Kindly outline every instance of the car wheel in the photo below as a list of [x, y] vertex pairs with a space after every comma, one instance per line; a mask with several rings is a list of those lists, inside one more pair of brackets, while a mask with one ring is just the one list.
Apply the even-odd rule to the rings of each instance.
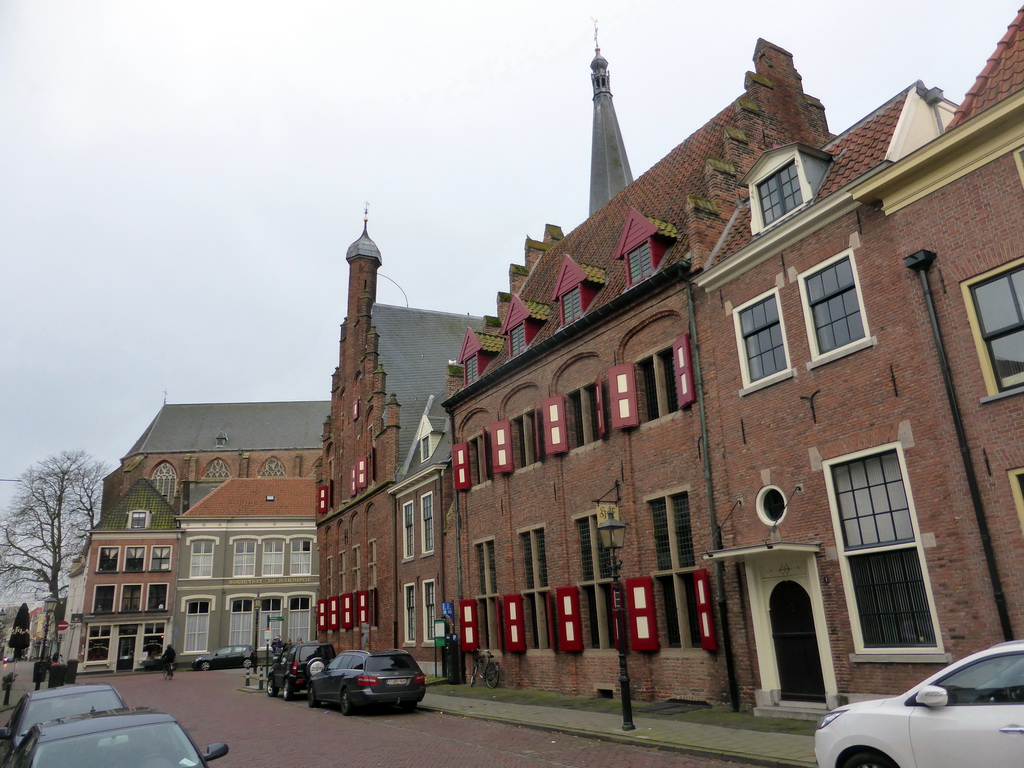
[[843, 768], [899, 768], [895, 762], [881, 753], [865, 751], [856, 753], [849, 757], [843, 764]]
[[277, 686], [275, 686], [272, 678], [268, 678], [267, 685], [267, 695], [272, 698], [277, 696], [278, 692]]
[[347, 689], [343, 689], [340, 694], [339, 704], [342, 715], [349, 716], [355, 714], [355, 708], [350, 699]]
[[200, 667], [203, 671], [207, 671], [210, 670], [211, 666], [209, 661], [205, 661], [201, 662]]
[[412, 712], [416, 710], [418, 703], [417, 701], [404, 701], [399, 703], [399, 707], [402, 711], [407, 712]]
[[286, 679], [283, 686], [283, 691], [282, 696], [285, 701], [292, 701], [295, 697], [295, 690], [292, 680]]
[[243, 662], [243, 667], [247, 669], [251, 668], [253, 666], [253, 662], [250, 658], [246, 658]]
[[313, 686], [310, 684], [307, 689], [307, 703], [310, 708], [317, 708], [319, 704], [314, 692]]

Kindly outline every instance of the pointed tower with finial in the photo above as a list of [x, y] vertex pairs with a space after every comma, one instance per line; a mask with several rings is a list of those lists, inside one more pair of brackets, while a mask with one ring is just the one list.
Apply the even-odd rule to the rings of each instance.
[[349, 246], [346, 255], [346, 260], [349, 264], [348, 311], [349, 318], [355, 318], [361, 315], [369, 316], [370, 308], [376, 299], [377, 272], [382, 263], [380, 250], [368, 234], [368, 202], [364, 207], [364, 226], [361, 236]]
[[597, 22], [595, 18], [595, 56], [591, 64], [592, 74], [594, 111], [593, 124], [591, 181], [589, 214], [592, 215], [633, 180], [624, 144], [615, 112], [610, 85], [607, 60], [602, 56], [598, 43]]

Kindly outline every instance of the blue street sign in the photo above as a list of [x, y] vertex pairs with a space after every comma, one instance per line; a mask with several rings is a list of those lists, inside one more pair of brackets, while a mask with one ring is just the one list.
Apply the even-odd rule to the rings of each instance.
[[454, 603], [450, 601], [442, 602], [442, 615], [450, 618], [454, 618]]

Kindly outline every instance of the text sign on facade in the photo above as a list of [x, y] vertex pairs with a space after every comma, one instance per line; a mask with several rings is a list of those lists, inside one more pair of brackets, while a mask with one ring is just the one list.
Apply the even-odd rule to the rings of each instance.
[[454, 618], [454, 603], [450, 601], [442, 602], [442, 615], [446, 617]]

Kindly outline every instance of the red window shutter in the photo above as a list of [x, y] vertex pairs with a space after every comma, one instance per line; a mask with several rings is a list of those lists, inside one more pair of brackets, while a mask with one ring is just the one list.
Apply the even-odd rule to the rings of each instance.
[[601, 376], [599, 375], [595, 383], [595, 398], [596, 424], [597, 434], [599, 438], [603, 438], [606, 433], [606, 427], [604, 407], [604, 394]]
[[452, 456], [453, 464], [454, 484], [455, 490], [459, 491], [468, 490], [471, 486], [471, 478], [469, 458], [469, 444], [464, 442], [453, 445], [453, 451]]
[[684, 334], [673, 344], [673, 355], [675, 370], [678, 408], [683, 408], [692, 404], [696, 398], [691, 357], [689, 334]]
[[583, 636], [582, 623], [580, 615], [580, 603], [578, 586], [557, 588], [555, 589], [557, 603], [559, 648], [563, 651], [583, 651]]
[[495, 473], [511, 473], [513, 469], [513, 462], [511, 434], [511, 424], [509, 420], [492, 423], [488, 428], [490, 435], [492, 467]]
[[339, 629], [339, 608], [340, 598], [337, 596], [328, 597], [328, 629], [333, 630]]
[[356, 464], [356, 488], [360, 490], [367, 488], [368, 486], [367, 457], [358, 457]]
[[547, 398], [542, 401], [542, 410], [544, 425], [544, 434], [547, 453], [552, 455], [569, 451], [569, 445], [566, 424], [564, 397], [560, 395]]
[[639, 414], [637, 406], [637, 397], [633, 364], [616, 365], [609, 369], [609, 396], [611, 408], [611, 426], [616, 429], [620, 429], [639, 425]]
[[358, 624], [361, 625], [370, 623], [369, 598], [369, 593], [364, 590], [355, 592], [356, 602], [356, 608]]
[[328, 626], [327, 607], [327, 599], [321, 599], [317, 601], [317, 621], [318, 631], [326, 631]]
[[462, 649], [465, 651], [474, 651], [479, 649], [477, 610], [476, 600], [468, 599], [459, 601], [459, 608], [462, 638]]
[[523, 597], [517, 593], [503, 597], [504, 648], [510, 652], [522, 652], [526, 651], [525, 628], [523, 613]]
[[627, 615], [629, 619], [629, 638], [632, 649], [638, 651], [655, 651], [659, 649], [657, 630], [657, 622], [655, 610], [653, 581], [651, 577], [635, 577], [625, 579]]
[[318, 514], [322, 515], [326, 513], [329, 507], [329, 485], [320, 485], [318, 488]]
[[344, 629], [351, 629], [354, 623], [353, 598], [353, 593], [346, 593], [341, 596], [341, 627]]
[[697, 607], [698, 623], [701, 644], [701, 648], [705, 650], [717, 650], [717, 644], [712, 609], [712, 600], [708, 572], [705, 568], [693, 573]]

